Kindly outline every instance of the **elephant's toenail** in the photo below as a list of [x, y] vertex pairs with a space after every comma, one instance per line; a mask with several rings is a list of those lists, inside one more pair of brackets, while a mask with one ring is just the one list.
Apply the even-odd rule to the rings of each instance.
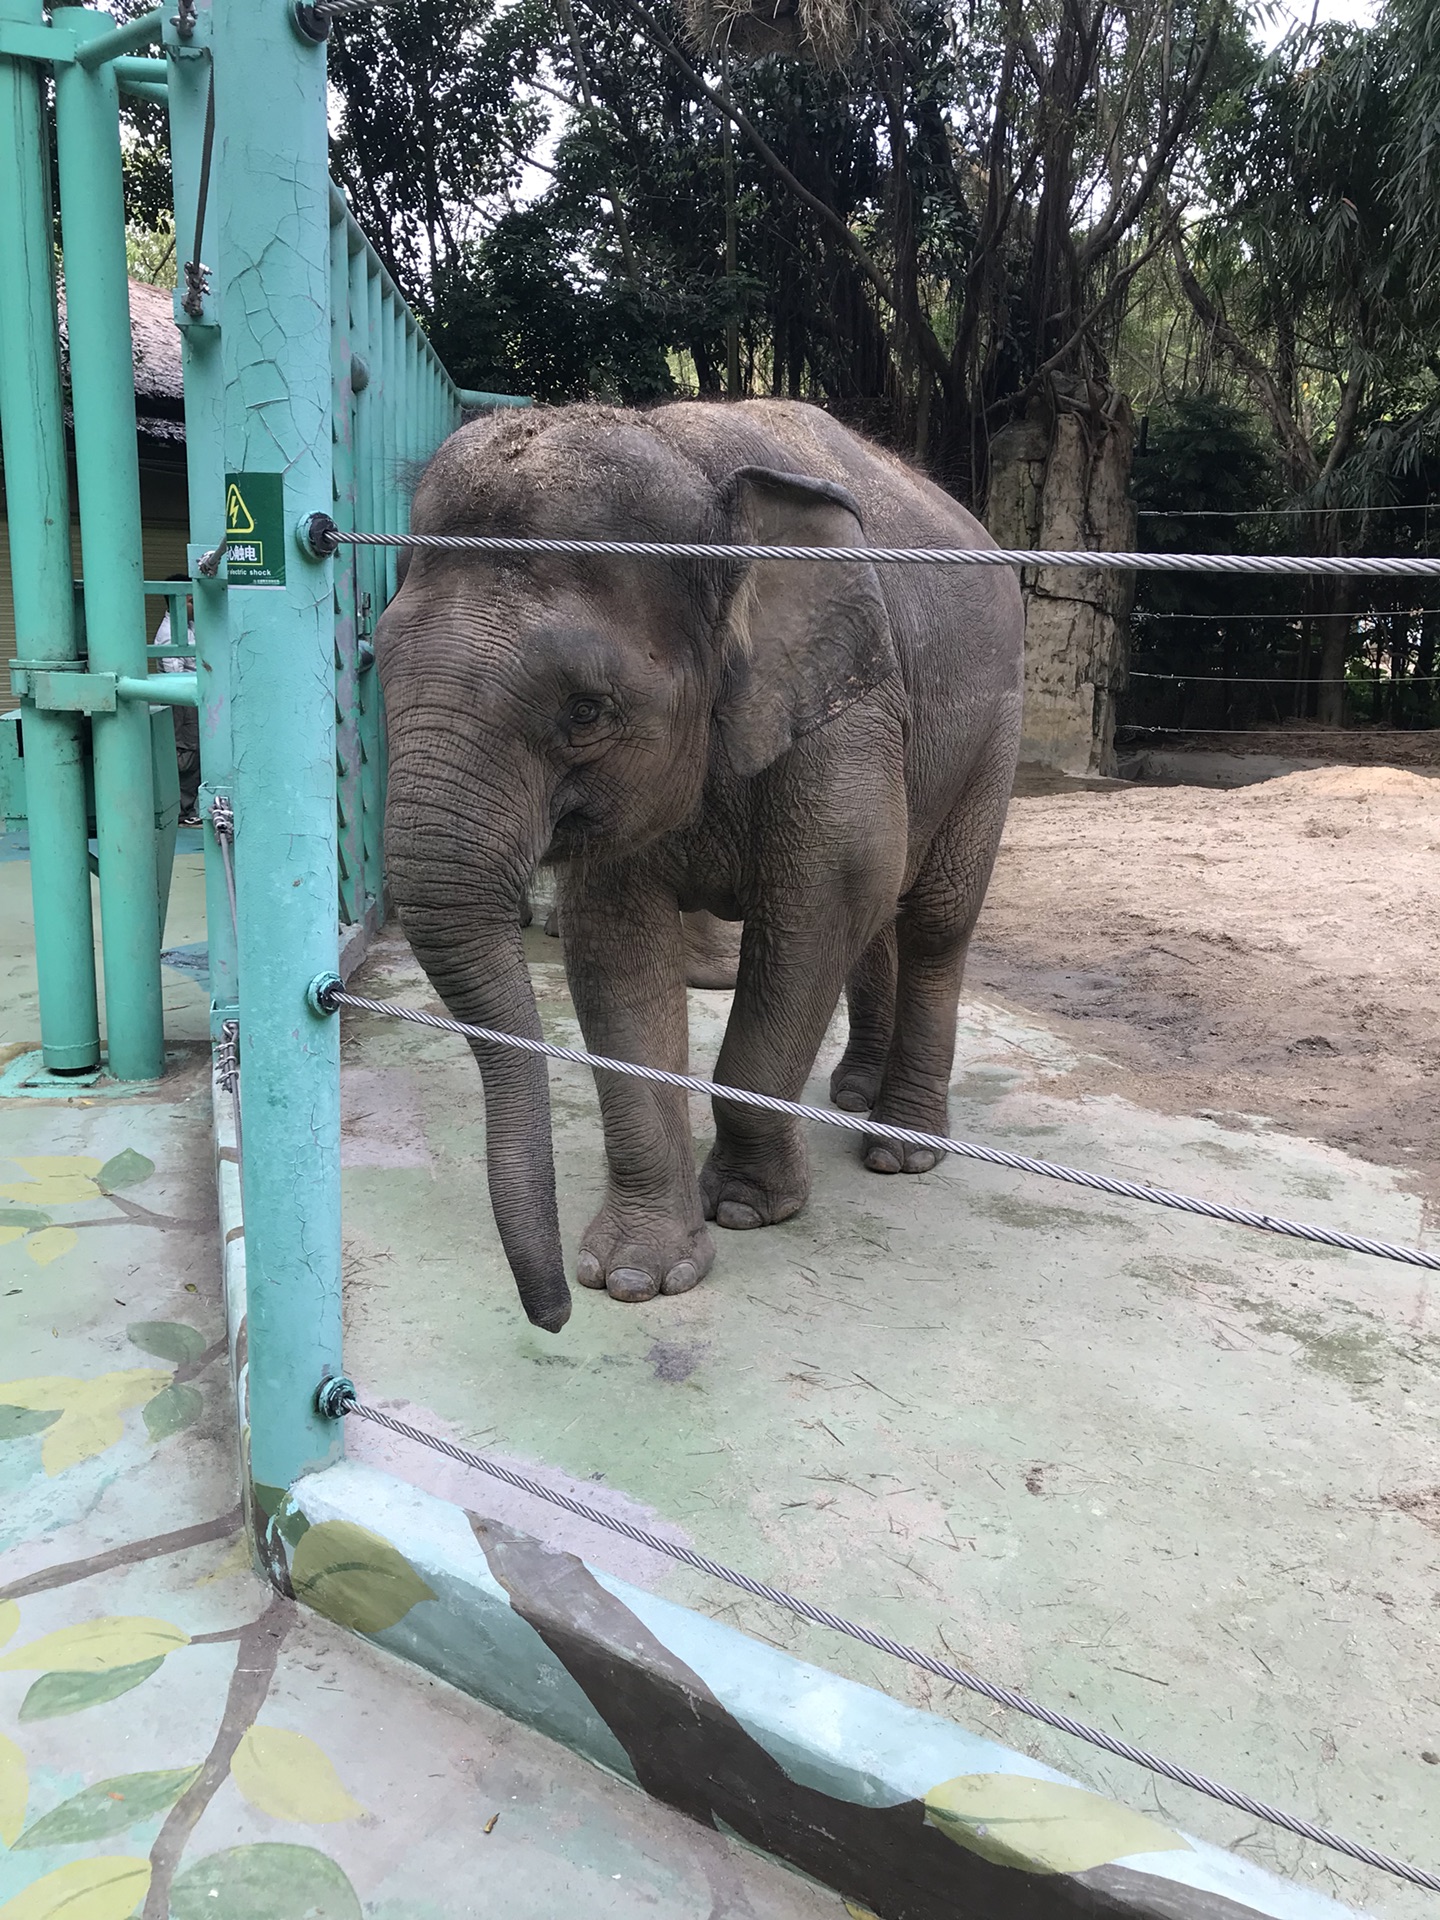
[[897, 1153], [886, 1147], [878, 1146], [870, 1148], [866, 1155], [866, 1165], [870, 1170], [885, 1174], [895, 1174], [901, 1172], [901, 1162]]
[[835, 1090], [832, 1096], [833, 1104], [843, 1110], [855, 1112], [868, 1111], [872, 1103], [856, 1088], [842, 1087]]
[[588, 1252], [582, 1252], [577, 1260], [576, 1278], [579, 1285], [592, 1289], [603, 1289], [606, 1284], [604, 1273], [600, 1263], [596, 1256]]
[[642, 1302], [653, 1298], [659, 1292], [659, 1283], [652, 1275], [639, 1269], [619, 1268], [609, 1274], [606, 1282], [607, 1290], [612, 1298], [627, 1302]]
[[688, 1291], [698, 1284], [700, 1277], [699, 1271], [695, 1263], [689, 1260], [682, 1260], [669, 1270], [662, 1284], [661, 1291], [668, 1296], [678, 1295]]
[[739, 1231], [755, 1229], [764, 1224], [758, 1211], [746, 1204], [731, 1200], [722, 1200], [717, 1207], [716, 1221], [722, 1228]]

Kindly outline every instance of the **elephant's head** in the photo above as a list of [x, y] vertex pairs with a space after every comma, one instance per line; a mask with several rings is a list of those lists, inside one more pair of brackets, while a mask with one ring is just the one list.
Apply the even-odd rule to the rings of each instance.
[[[541, 1034], [522, 949], [520, 923], [525, 887], [540, 860], [629, 854], [694, 816], [715, 755], [748, 778], [896, 670], [889, 628], [872, 569], [863, 564], [503, 557], [417, 550], [376, 636], [389, 736], [387, 871], [404, 930], [419, 961], [455, 1018], [536, 1038]], [[414, 531], [845, 546], [861, 539], [857, 506], [837, 485], [748, 465], [710, 477], [634, 415], [582, 408], [528, 416], [502, 415], [461, 430], [437, 454], [414, 498]], [[544, 1058], [477, 1044], [486, 1095], [488, 1170], [494, 1216], [529, 1319], [557, 1332], [571, 1311], [557, 1222]]]

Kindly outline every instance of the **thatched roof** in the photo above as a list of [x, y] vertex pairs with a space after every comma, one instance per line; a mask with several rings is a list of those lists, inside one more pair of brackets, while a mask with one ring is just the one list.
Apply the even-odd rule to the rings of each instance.
[[[171, 289], [133, 280], [128, 282], [135, 392], [140, 429], [147, 438], [183, 441], [183, 391], [180, 334], [174, 319]], [[68, 336], [63, 288], [61, 289], [59, 318], [62, 355], [68, 381]]]
[[806, 60], [830, 71], [846, 64], [873, 25], [884, 25], [889, 16], [888, 0], [681, 0], [689, 34], [695, 44], [707, 50], [722, 45], [741, 56], [785, 55]]

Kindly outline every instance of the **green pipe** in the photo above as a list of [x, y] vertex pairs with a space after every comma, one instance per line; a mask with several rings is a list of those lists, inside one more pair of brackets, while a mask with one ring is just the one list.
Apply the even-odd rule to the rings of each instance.
[[[88, 19], [96, 24], [86, 31], [77, 17], [86, 9], [54, 9], [56, 24], [75, 29], [78, 42], [76, 63], [84, 69], [95, 70], [136, 48], [156, 43], [161, 39], [164, 29], [164, 8], [159, 8], [139, 16], [118, 27], [105, 15], [90, 14]], [[57, 17], [64, 13], [63, 21]]]
[[529, 396], [517, 396], [456, 388], [456, 395], [459, 405], [468, 410], [485, 410], [510, 407], [528, 407], [534, 404]]
[[330, 275], [325, 52], [293, 31], [287, 0], [251, 0], [212, 9], [216, 118], [217, 283], [224, 376], [226, 469], [243, 480], [282, 478], [282, 513], [262, 531], [267, 557], [284, 561], [284, 584], [247, 585], [232, 572], [228, 592], [232, 658], [230, 691], [238, 912], [244, 1216], [246, 1228], [251, 1482], [258, 1513], [270, 1516], [295, 1478], [332, 1462], [341, 1448], [337, 1431], [313, 1407], [318, 1380], [342, 1367], [338, 1021], [311, 1010], [306, 991], [315, 975], [336, 970], [337, 948], [333, 567], [306, 554], [294, 531], [309, 514], [332, 506], [332, 405], [329, 342]]
[[120, 78], [118, 83], [121, 91], [128, 96], [160, 104], [168, 104], [168, 88], [166, 84], [147, 81], [130, 81]]
[[116, 695], [119, 700], [176, 706], [198, 707], [198, 675], [187, 672], [143, 674], [139, 677], [119, 676], [116, 682]]
[[[340, 899], [343, 920], [355, 925], [364, 921], [367, 906], [361, 810], [361, 748], [359, 732], [358, 635], [356, 576], [357, 548], [339, 552], [335, 560], [335, 693], [337, 740], [336, 769]], [[331, 294], [330, 356], [333, 385], [334, 429], [333, 437], [334, 519], [345, 530], [355, 530], [356, 465], [355, 426], [356, 397], [352, 397], [352, 361], [356, 351], [350, 307], [350, 264], [348, 222], [337, 217], [332, 201], [329, 234]]]
[[[141, 678], [146, 670], [141, 521], [117, 89], [113, 70], [78, 59], [56, 72], [56, 117], [75, 449], [80, 510], [87, 647], [91, 670]], [[109, 1068], [124, 1081], [157, 1080], [164, 1072], [154, 795], [149, 714], [133, 701], [93, 718], [93, 755]], [[77, 8], [56, 9], [55, 23], [73, 31], [82, 51], [110, 38], [107, 17]]]
[[162, 58], [119, 58], [112, 63], [118, 84], [123, 90], [140, 83], [167, 87], [170, 74], [169, 62]]
[[[70, 513], [56, 314], [48, 135], [43, 112], [40, 69], [23, 59], [0, 57], [0, 259], [7, 263], [0, 275], [0, 410], [17, 655], [69, 663], [78, 657], [69, 533]], [[43, 1064], [60, 1072], [92, 1069], [100, 1060], [82, 723], [80, 715], [39, 711], [27, 701], [22, 719], [28, 798], [30, 860]], [[42, 27], [42, 0], [0, 0], [0, 19]]]
[[[210, 804], [218, 794], [229, 799], [232, 765], [229, 710], [230, 660], [226, 588], [218, 579], [192, 578], [197, 680], [203, 691], [198, 700], [202, 787], [199, 807], [205, 823], [205, 891], [212, 1034], [218, 1035], [224, 1021], [238, 1017], [237, 964], [223, 859], [210, 822]], [[198, 577], [198, 558], [220, 546], [225, 529], [224, 378], [219, 333], [212, 321], [218, 304], [211, 293], [205, 302], [209, 317], [197, 321], [177, 304], [183, 371], [191, 574]], [[211, 68], [209, 59], [177, 58], [172, 64], [168, 101], [176, 228], [182, 236], [194, 236]], [[214, 194], [209, 198], [199, 257], [213, 262], [216, 226]], [[180, 47], [173, 23], [167, 26], [167, 43]]]

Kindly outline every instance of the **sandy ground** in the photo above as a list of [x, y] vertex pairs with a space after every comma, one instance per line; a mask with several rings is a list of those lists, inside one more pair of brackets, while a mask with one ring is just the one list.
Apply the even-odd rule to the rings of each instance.
[[973, 950], [967, 984], [972, 992], [1041, 1014], [1073, 1043], [1111, 1057], [1087, 1059], [1072, 1081], [1075, 1093], [1113, 1091], [1171, 1112], [1259, 1115], [1380, 1164], [1409, 1169], [1433, 1206], [1440, 1191], [1440, 778], [1403, 769], [1347, 767], [1303, 771], [1238, 790], [1120, 785], [1016, 798]]

